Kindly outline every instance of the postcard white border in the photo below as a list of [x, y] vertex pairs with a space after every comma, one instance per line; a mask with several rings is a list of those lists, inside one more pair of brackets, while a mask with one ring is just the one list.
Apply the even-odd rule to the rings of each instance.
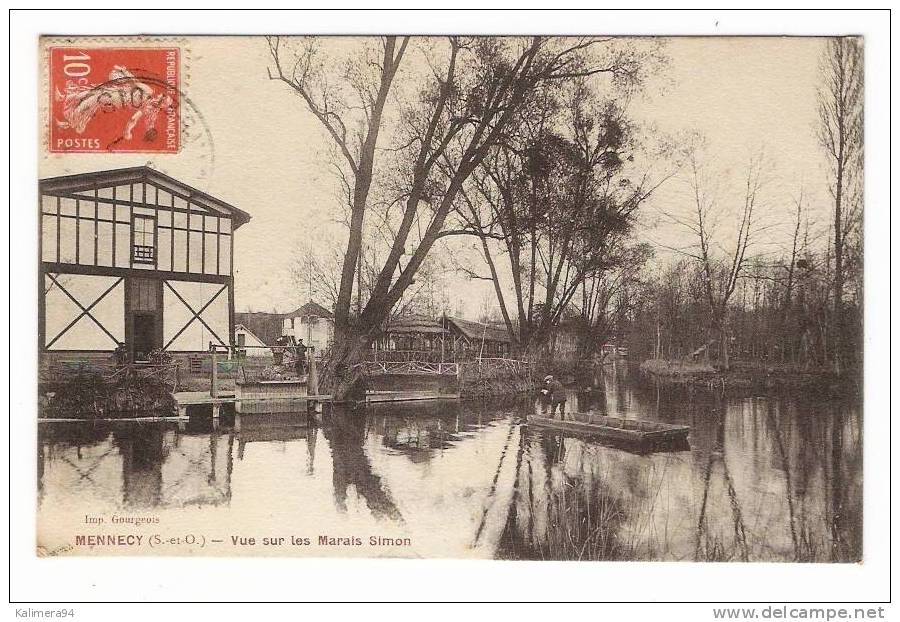
[[[884, 275], [889, 265], [889, 15], [885, 13], [782, 11], [771, 12], [681, 11], [621, 12], [396, 12], [356, 11], [349, 14], [228, 12], [214, 16], [195, 11], [101, 13], [57, 10], [11, 14], [10, 111], [10, 195], [11, 269], [10, 346], [14, 363], [10, 372], [11, 555], [11, 599], [16, 601], [163, 600], [173, 601], [310, 599], [323, 601], [374, 600], [545, 600], [686, 601], [882, 601], [889, 597], [888, 575], [890, 438], [889, 365], [889, 289]], [[863, 34], [866, 47], [866, 342], [864, 563], [857, 565], [517, 562], [328, 560], [312, 559], [36, 559], [35, 554], [35, 444], [36, 296], [37, 221], [34, 212], [37, 171], [38, 83], [37, 35], [42, 34], [160, 33], [209, 34], [260, 34], [270, 32], [340, 33], [505, 33], [714, 34]], [[167, 614], [165, 606], [129, 610], [132, 619], [157, 619]], [[101, 607], [90, 607], [91, 619], [106, 619]], [[663, 607], [658, 614], [681, 617], [670, 607]]]

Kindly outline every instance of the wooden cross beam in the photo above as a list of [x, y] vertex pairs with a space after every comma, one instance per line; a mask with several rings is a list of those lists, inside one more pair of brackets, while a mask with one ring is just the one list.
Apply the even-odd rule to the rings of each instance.
[[220, 289], [201, 307], [199, 311], [195, 311], [192, 306], [188, 303], [168, 281], [163, 281], [169, 289], [187, 308], [194, 315], [188, 321], [165, 345], [163, 349], [165, 350], [192, 324], [194, 320], [198, 320], [218, 341], [224, 345], [228, 343], [221, 338], [204, 320], [201, 315], [218, 297], [224, 291], [228, 289], [227, 283]]
[[45, 275], [52, 280], [61, 291], [81, 309], [81, 313], [73, 320], [44, 347], [48, 349], [55, 343], [83, 317], [87, 316], [118, 346], [119, 340], [89, 312], [109, 293], [125, 279], [120, 277], [96, 299], [87, 307], [83, 306], [52, 274], [48, 273]]

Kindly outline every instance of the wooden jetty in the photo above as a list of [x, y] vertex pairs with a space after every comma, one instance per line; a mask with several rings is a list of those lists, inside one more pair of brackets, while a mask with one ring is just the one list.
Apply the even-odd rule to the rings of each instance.
[[540, 416], [528, 416], [528, 425], [562, 432], [589, 436], [621, 443], [648, 445], [678, 444], [686, 442], [690, 430], [689, 426], [642, 420], [621, 418], [589, 413], [566, 413], [562, 419]]
[[[302, 378], [278, 380], [248, 379], [238, 381], [234, 392], [220, 391], [216, 362], [217, 352], [215, 347], [211, 346], [210, 353], [211, 360], [210, 391], [183, 391], [173, 393], [178, 415], [185, 417], [189, 406], [211, 406], [213, 419], [218, 419], [222, 404], [235, 404], [235, 412], [258, 413], [285, 412], [293, 411], [291, 404], [301, 402], [306, 405], [332, 401], [332, 395], [318, 393], [318, 377], [315, 358], [309, 357], [309, 373]], [[401, 402], [431, 400], [459, 399], [459, 393], [447, 393], [436, 390], [391, 390], [387, 391], [369, 391], [365, 396], [365, 403]]]
[[268, 397], [258, 396], [251, 398], [241, 398], [232, 393], [221, 393], [212, 397], [208, 391], [186, 391], [173, 393], [179, 416], [186, 416], [187, 406], [211, 405], [213, 417], [218, 418], [222, 404], [238, 404], [242, 402], [259, 402], [274, 401], [283, 402], [287, 401], [296, 402], [322, 402], [331, 401], [332, 396], [327, 394], [315, 395], [299, 395], [288, 397], [281, 395], [275, 395]]
[[[309, 370], [305, 377], [286, 380], [269, 380], [255, 379], [236, 382], [236, 392], [224, 392], [219, 387], [217, 358], [220, 353], [218, 348], [210, 343], [210, 391], [182, 391], [173, 393], [179, 418], [186, 416], [188, 406], [211, 406], [213, 419], [218, 420], [222, 404], [234, 404], [236, 412], [241, 412], [241, 404], [257, 405], [256, 409], [251, 406], [247, 411], [273, 412], [263, 406], [267, 403], [279, 404], [301, 402], [305, 405], [331, 401], [333, 396], [326, 394], [318, 394], [318, 374], [316, 368], [316, 362], [311, 349], [307, 351]], [[280, 347], [272, 345], [272, 349]]]
[[306, 377], [300, 379], [272, 380], [236, 381], [235, 394], [242, 400], [263, 400], [272, 398], [291, 399], [298, 397], [304, 397], [308, 394]]
[[115, 423], [123, 422], [136, 423], [182, 422], [189, 418], [185, 416], [151, 416], [129, 417], [101, 417], [79, 418], [47, 417], [42, 417], [38, 416], [37, 423], [94, 423], [98, 422]]
[[365, 396], [365, 403], [402, 402], [411, 401], [459, 399], [460, 395], [457, 393], [443, 393], [435, 391], [430, 391], [403, 390], [399, 391], [377, 391], [367, 392]]
[[[252, 405], [269, 403], [280, 408], [277, 412], [286, 412], [285, 404], [295, 403], [320, 403], [332, 401], [332, 396], [328, 394], [309, 395], [305, 394], [286, 395], [281, 393], [266, 395], [241, 396], [233, 393], [221, 393], [214, 397], [207, 391], [185, 391], [173, 393], [179, 417], [185, 417], [189, 406], [211, 406], [213, 417], [218, 418], [222, 404], [234, 404], [237, 410], [241, 410], [248, 414], [255, 410]], [[432, 391], [385, 391], [365, 394], [365, 404], [393, 402], [402, 402], [436, 400], [458, 400], [460, 396], [456, 393], [440, 393]], [[259, 412], [270, 412], [272, 409], [263, 409]]]

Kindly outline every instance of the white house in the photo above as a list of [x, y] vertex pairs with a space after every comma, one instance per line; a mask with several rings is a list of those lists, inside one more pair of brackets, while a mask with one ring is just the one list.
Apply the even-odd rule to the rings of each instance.
[[292, 336], [298, 340], [302, 339], [305, 345], [314, 347], [316, 355], [320, 356], [330, 345], [333, 340], [334, 332], [334, 319], [332, 313], [317, 303], [310, 301], [293, 311], [282, 316], [282, 334]]

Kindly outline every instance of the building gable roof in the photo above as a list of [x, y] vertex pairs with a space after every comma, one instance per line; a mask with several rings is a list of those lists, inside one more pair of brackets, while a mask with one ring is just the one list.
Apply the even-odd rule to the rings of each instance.
[[255, 339], [261, 343], [267, 345], [264, 340], [260, 339], [256, 334], [242, 323], [238, 323], [234, 325], [236, 334], [239, 330], [241, 330], [248, 334]]
[[388, 323], [386, 332], [398, 334], [405, 333], [419, 334], [426, 333], [442, 333], [444, 330], [440, 321], [423, 315], [407, 315], [394, 318]]
[[311, 316], [315, 317], [333, 319], [333, 313], [314, 301], [309, 301], [291, 312], [284, 314], [285, 318], [306, 317]]
[[282, 331], [282, 320], [280, 314], [260, 312], [235, 312], [235, 323], [242, 325], [250, 332], [252, 332], [260, 341], [266, 345], [276, 345], [277, 340], [281, 337]]
[[75, 193], [91, 189], [144, 182], [149, 182], [169, 191], [173, 194], [191, 202], [224, 214], [232, 218], [234, 230], [251, 219], [248, 213], [226, 202], [156, 170], [148, 166], [134, 167], [97, 171], [39, 179], [39, 188], [42, 193]]
[[446, 316], [446, 322], [454, 327], [467, 338], [473, 340], [481, 340], [483, 337], [485, 340], [506, 343], [510, 343], [511, 341], [509, 334], [505, 327], [457, 318]]

